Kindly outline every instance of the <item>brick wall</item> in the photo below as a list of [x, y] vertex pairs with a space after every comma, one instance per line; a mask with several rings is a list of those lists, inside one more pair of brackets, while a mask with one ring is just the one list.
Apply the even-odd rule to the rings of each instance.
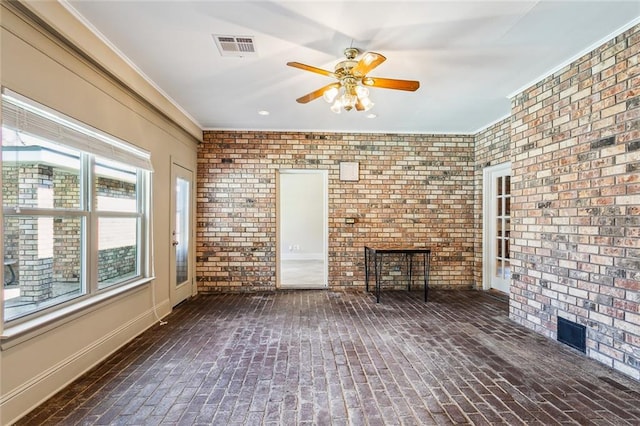
[[130, 245], [101, 250], [98, 253], [98, 281], [101, 287], [109, 284], [111, 280], [119, 281], [128, 275], [133, 276], [136, 272], [136, 245]]
[[[204, 131], [204, 143], [199, 146], [197, 184], [197, 278], [199, 291], [246, 291], [274, 289], [276, 269], [276, 171], [281, 168], [329, 170], [329, 287], [364, 289], [363, 245], [391, 243], [431, 246], [434, 250], [431, 281], [434, 287], [469, 288], [474, 286], [473, 266], [474, 256], [473, 208], [474, 172], [473, 136], [407, 135]], [[339, 164], [342, 160], [360, 162], [360, 180], [356, 183], [339, 181]], [[356, 218], [356, 224], [345, 224], [345, 218]]]
[[[49, 217], [39, 217], [19, 216], [18, 228], [15, 232], [19, 234], [18, 265], [19, 281], [21, 285], [21, 299], [32, 302], [40, 302], [52, 297], [53, 265], [53, 219]], [[20, 167], [18, 185], [18, 194], [20, 207], [37, 208], [53, 208], [53, 198], [49, 196], [53, 189], [53, 169], [47, 165], [35, 164], [26, 164]]]
[[[14, 260], [18, 259], [19, 239], [19, 234], [18, 230], [19, 224], [19, 218], [4, 214], [3, 219], [2, 237], [4, 246], [4, 258]], [[10, 207], [16, 205], [18, 197], [18, 167], [8, 167], [3, 163], [2, 172], [2, 187], [3, 207]], [[13, 269], [16, 276], [18, 276], [19, 272], [17, 265], [14, 265]], [[5, 269], [5, 274], [9, 273]]]
[[[79, 282], [81, 274], [80, 259], [82, 253], [81, 234], [82, 218], [65, 217], [54, 219], [54, 250], [56, 254], [53, 263], [53, 282]], [[54, 194], [53, 198], [55, 207], [63, 209], [73, 209], [79, 207], [80, 193], [79, 179], [77, 170], [67, 171], [54, 168], [53, 182]]]
[[[514, 270], [510, 298], [510, 318], [555, 340], [558, 315], [587, 327], [587, 355], [640, 380], [640, 67], [638, 60], [640, 29], [639, 25], [512, 98], [512, 115], [473, 136], [456, 136], [235, 132], [207, 132], [199, 149], [197, 227], [197, 275], [199, 291], [241, 291], [275, 288], [275, 173], [278, 168], [318, 168], [330, 170], [330, 286], [336, 288], [363, 287], [361, 245], [401, 239], [426, 243], [435, 249], [432, 285], [455, 288], [482, 287], [482, 174], [485, 167], [512, 161], [512, 263]], [[361, 179], [358, 183], [339, 182], [337, 175], [339, 161], [360, 161]], [[344, 217], [357, 217], [356, 225], [344, 224]]]
[[511, 290], [510, 316], [514, 320], [551, 338], [556, 338], [557, 316], [587, 326], [587, 355], [640, 380], [640, 167], [640, 66], [638, 62], [640, 47], [640, 26], [636, 26], [521, 93], [512, 99], [511, 148], [513, 158], [512, 169], [512, 219], [514, 226], [512, 250], [514, 272]]
[[133, 182], [128, 182], [121, 180], [100, 176], [96, 176], [96, 195], [100, 197], [101, 196], [113, 199], [121, 199], [136, 200], [136, 184]]

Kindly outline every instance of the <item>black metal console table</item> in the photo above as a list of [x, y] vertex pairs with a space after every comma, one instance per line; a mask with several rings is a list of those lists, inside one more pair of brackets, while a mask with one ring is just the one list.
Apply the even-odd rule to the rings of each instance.
[[407, 290], [411, 291], [411, 286], [413, 274], [413, 257], [416, 255], [423, 255], [424, 277], [424, 300], [426, 303], [428, 296], [429, 268], [430, 264], [430, 256], [431, 250], [426, 248], [420, 248], [380, 247], [380, 248], [364, 246], [365, 266], [365, 279], [366, 291], [369, 292], [369, 282], [371, 263], [372, 261], [374, 265], [375, 285], [376, 303], [379, 303], [381, 287], [381, 275], [382, 271], [383, 257], [390, 254], [395, 255], [401, 255], [405, 256], [408, 266], [408, 281]]

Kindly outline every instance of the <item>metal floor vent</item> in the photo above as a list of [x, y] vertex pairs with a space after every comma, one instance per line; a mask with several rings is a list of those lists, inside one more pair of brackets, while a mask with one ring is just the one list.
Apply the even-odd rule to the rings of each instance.
[[557, 336], [557, 340], [586, 354], [586, 327], [558, 316]]
[[252, 56], [256, 56], [257, 52], [255, 48], [255, 42], [253, 36], [240, 36], [218, 35], [213, 35], [216, 45], [222, 56], [233, 56], [237, 57]]

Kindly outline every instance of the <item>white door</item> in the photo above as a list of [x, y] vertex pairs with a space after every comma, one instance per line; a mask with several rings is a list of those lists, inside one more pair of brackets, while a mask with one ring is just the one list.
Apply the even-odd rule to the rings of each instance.
[[285, 169], [278, 172], [278, 190], [277, 215], [278, 219], [277, 284], [278, 288], [326, 288], [328, 283], [327, 251], [328, 243], [328, 172], [324, 170], [297, 170]]
[[170, 294], [172, 305], [176, 305], [194, 294], [193, 265], [193, 242], [192, 228], [193, 200], [192, 193], [193, 189], [192, 172], [174, 163], [172, 163], [172, 186], [171, 195], [172, 199], [171, 230], [171, 246], [170, 275], [171, 279]]
[[510, 233], [511, 229], [510, 210], [511, 199], [510, 188], [511, 166], [510, 162], [484, 169], [484, 183], [483, 187], [484, 201], [484, 229], [483, 248], [484, 258], [483, 289], [495, 289], [508, 294], [511, 276], [510, 253]]

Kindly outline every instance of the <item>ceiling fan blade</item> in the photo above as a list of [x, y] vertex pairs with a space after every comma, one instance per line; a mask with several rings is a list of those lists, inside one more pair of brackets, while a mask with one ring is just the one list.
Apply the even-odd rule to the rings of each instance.
[[326, 76], [335, 78], [335, 74], [333, 72], [312, 66], [304, 64], [297, 62], [288, 62], [287, 65], [296, 68], [317, 73]]
[[340, 88], [340, 83], [336, 82], [325, 86], [312, 92], [305, 95], [295, 100], [299, 103], [307, 103], [320, 97], [324, 94], [324, 92], [332, 88]]
[[356, 65], [351, 71], [354, 76], [359, 77], [365, 76], [369, 72], [386, 60], [386, 57], [378, 53], [372, 52], [366, 52], [362, 57]]
[[362, 79], [362, 84], [372, 87], [392, 89], [410, 91], [416, 91], [420, 86], [419, 81], [405, 80], [390, 79], [386, 78], [372, 77], [366, 77]]

